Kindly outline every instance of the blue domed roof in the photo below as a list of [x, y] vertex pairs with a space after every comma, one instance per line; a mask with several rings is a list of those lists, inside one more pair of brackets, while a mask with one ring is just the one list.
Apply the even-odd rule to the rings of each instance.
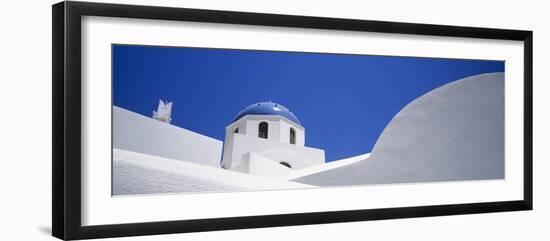
[[289, 109], [279, 104], [272, 102], [260, 102], [248, 106], [238, 113], [234, 120], [236, 121], [243, 117], [247, 115], [277, 115], [282, 116], [300, 125], [301, 125], [300, 121], [297, 118]]

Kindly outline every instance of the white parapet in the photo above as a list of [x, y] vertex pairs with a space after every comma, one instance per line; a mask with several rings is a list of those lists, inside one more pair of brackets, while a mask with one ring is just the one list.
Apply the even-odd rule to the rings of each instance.
[[222, 142], [213, 138], [200, 134], [141, 115], [119, 107], [113, 106], [113, 147], [116, 148], [163, 157], [217, 167], [220, 167], [220, 161], [223, 144]]
[[241, 173], [223, 169], [218, 167], [212, 167], [184, 161], [171, 159], [118, 149], [113, 149], [113, 195], [149, 194], [192, 192], [207, 192], [211, 191], [215, 192], [257, 190], [270, 190], [299, 188], [300, 189], [317, 187], [312, 185], [298, 183], [286, 180], [269, 178]]

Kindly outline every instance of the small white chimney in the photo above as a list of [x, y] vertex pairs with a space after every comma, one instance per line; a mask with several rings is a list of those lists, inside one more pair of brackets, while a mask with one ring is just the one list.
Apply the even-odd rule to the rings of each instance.
[[159, 100], [159, 104], [157, 110], [158, 111], [153, 111], [153, 119], [155, 119], [163, 122], [170, 123], [171, 121], [171, 110], [173, 102], [164, 102], [163, 100]]

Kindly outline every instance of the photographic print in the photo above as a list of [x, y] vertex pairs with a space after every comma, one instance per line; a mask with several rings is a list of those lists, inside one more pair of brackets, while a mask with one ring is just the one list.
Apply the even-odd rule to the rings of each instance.
[[533, 209], [532, 140], [533, 31], [504, 29], [246, 12], [240, 12], [160, 6], [130, 5], [64, 1], [52, 6], [52, 235], [64, 240], [240, 229], [527, 210]]
[[409, 183], [488, 180], [504, 179], [504, 61], [486, 60], [298, 52], [113, 44], [112, 49], [112, 195], [250, 191]]

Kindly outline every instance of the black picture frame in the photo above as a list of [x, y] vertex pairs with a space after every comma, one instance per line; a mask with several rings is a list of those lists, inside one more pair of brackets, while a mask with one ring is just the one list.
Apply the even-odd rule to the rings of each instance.
[[[53, 39], [52, 44], [53, 113], [52, 200], [52, 235], [61, 239], [80, 239], [206, 231], [299, 225], [405, 218], [481, 213], [509, 211], [531, 210], [533, 206], [532, 177], [532, 70], [533, 32], [529, 31], [467, 27], [344, 19], [253, 13], [128, 5], [68, 1], [58, 3], [52, 6]], [[497, 202], [471, 203], [414, 207], [374, 209], [258, 216], [122, 224], [91, 226], [82, 226], [81, 221], [81, 95], [81, 20], [82, 16], [96, 16], [202, 22], [321, 29], [438, 36], [444, 36], [523, 41], [524, 45], [524, 172], [523, 199]]]

